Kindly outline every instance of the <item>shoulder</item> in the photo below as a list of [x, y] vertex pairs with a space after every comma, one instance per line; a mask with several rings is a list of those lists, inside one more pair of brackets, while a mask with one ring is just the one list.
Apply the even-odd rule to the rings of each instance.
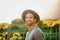
[[44, 35], [42, 31], [39, 27], [38, 27], [34, 29], [33, 36], [36, 37], [36, 36], [39, 37], [44, 37]]
[[38, 26], [37, 28], [35, 28], [33, 32], [33, 36], [44, 36], [43, 32], [42, 31]]
[[34, 30], [34, 33], [43, 33], [41, 29], [38, 27], [37, 26]]
[[44, 40], [44, 36], [42, 30], [38, 27], [34, 29], [33, 32], [32, 39], [37, 40]]

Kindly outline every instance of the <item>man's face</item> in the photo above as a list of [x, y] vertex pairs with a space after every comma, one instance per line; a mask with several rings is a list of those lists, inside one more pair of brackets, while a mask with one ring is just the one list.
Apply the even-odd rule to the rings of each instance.
[[32, 24], [36, 23], [36, 19], [35, 19], [33, 14], [29, 13], [27, 13], [25, 19], [26, 24], [29, 26], [34, 25]]

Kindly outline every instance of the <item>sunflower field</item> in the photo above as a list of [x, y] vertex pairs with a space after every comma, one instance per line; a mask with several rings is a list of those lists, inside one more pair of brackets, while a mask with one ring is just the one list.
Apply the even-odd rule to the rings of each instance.
[[[11, 24], [7, 23], [0, 23], [0, 40], [25, 40], [26, 35], [27, 31], [28, 31], [27, 26], [23, 21], [21, 25], [21, 21], [19, 18], [18, 20], [16, 19], [14, 20], [13, 20]], [[41, 21], [40, 19], [40, 22], [38, 24], [38, 25], [42, 30], [44, 34], [45, 40], [59, 40], [59, 34], [58, 36], [59, 32], [60, 20], [60, 19], [58, 20], [53, 21], [49, 20], [51, 21], [46, 20], [48, 21], [44, 20], [46, 21]], [[19, 19], [20, 20], [20, 24], [19, 21]], [[23, 26], [23, 24], [24, 24], [24, 25]]]

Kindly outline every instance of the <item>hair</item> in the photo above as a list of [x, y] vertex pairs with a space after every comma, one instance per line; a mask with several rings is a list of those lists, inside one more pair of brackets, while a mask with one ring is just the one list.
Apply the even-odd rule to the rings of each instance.
[[25, 21], [26, 14], [30, 13], [34, 15], [34, 17], [37, 21], [35, 22], [39, 22], [40, 18], [39, 16], [35, 11], [27, 9], [28, 10], [23, 11], [22, 15], [22, 19]]

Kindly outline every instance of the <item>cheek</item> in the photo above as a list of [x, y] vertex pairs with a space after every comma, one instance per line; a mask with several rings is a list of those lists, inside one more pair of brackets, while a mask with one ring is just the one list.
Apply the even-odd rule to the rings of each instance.
[[25, 21], [32, 21], [34, 19], [28, 18], [26, 18]]
[[33, 20], [34, 23], [36, 23], [36, 20]]
[[25, 18], [25, 22], [30, 20], [26, 19]]
[[25, 22], [30, 23], [35, 21], [31, 19], [25, 19]]

